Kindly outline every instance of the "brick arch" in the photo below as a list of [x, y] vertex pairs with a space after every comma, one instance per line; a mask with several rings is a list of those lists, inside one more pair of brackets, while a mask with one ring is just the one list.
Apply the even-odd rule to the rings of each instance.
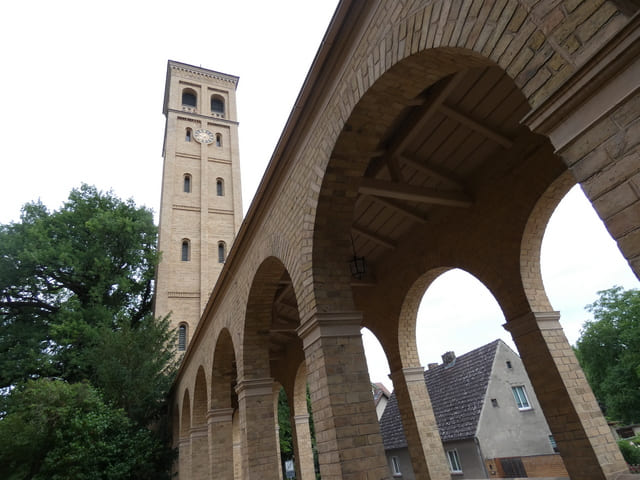
[[197, 371], [194, 388], [192, 418], [192, 426], [200, 426], [206, 424], [206, 417], [208, 409], [207, 394], [207, 383], [205, 371], [203, 366], [200, 366]]
[[294, 381], [293, 396], [291, 407], [294, 415], [305, 415], [308, 413], [307, 406], [307, 375], [306, 364], [305, 362], [301, 362], [297, 369]]
[[549, 312], [553, 310], [546, 293], [541, 275], [540, 260], [542, 241], [549, 221], [557, 206], [567, 193], [576, 183], [575, 179], [568, 170], [551, 184], [537, 202], [527, 221], [522, 237], [520, 259], [520, 269], [524, 291], [533, 312]]
[[[524, 0], [510, 0], [505, 4], [467, 2], [463, 5], [442, 0], [431, 2], [381, 3], [374, 15], [379, 18], [398, 19], [393, 24], [389, 21], [372, 22], [366, 38], [351, 57], [357, 60], [342, 79], [326, 111], [325, 127], [318, 130], [327, 132], [315, 152], [329, 151], [328, 155], [311, 153], [314, 170], [307, 180], [321, 188], [309, 188], [307, 204], [316, 205], [312, 238], [313, 247], [314, 281], [307, 289], [313, 289], [315, 285], [335, 285], [332, 293], [303, 291], [303, 297], [317, 296], [314, 308], [319, 309], [331, 298], [332, 308], [352, 309], [346, 261], [350, 254], [349, 223], [358, 181], [368, 164], [361, 152], [375, 151], [380, 133], [392, 122], [397, 112], [407, 101], [438, 80], [459, 70], [486, 65], [497, 65], [510, 76], [534, 109], [541, 104], [588, 59], [589, 55], [624, 25], [629, 14], [613, 2], [577, 4], [570, 6], [548, 2], [532, 6]], [[587, 37], [577, 38], [575, 30], [588, 19], [589, 23], [581, 31]]]
[[272, 318], [272, 309], [275, 295], [279, 282], [286, 270], [282, 262], [277, 258], [272, 256], [265, 259], [257, 270], [252, 281], [247, 301], [242, 341], [242, 353], [238, 367], [238, 378], [243, 380], [269, 378], [271, 375], [269, 357], [269, 334]]
[[183, 396], [181, 412], [180, 417], [180, 438], [184, 439], [189, 437], [191, 426], [191, 414], [190, 397], [189, 390], [185, 389]]
[[218, 335], [213, 354], [211, 389], [211, 409], [233, 408], [236, 402], [235, 397], [234, 386], [237, 380], [235, 353], [233, 341], [229, 330], [223, 328]]

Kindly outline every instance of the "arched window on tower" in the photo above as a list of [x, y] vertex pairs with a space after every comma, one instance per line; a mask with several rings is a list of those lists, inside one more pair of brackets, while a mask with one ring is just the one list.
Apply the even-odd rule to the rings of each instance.
[[222, 145], [222, 135], [219, 133], [217, 133], [216, 136], [216, 146], [221, 147]]
[[184, 351], [186, 350], [187, 340], [187, 333], [188, 333], [186, 324], [180, 324], [179, 328], [178, 329], [178, 351]]
[[187, 142], [191, 142], [192, 134], [192, 129], [189, 127], [187, 127], [185, 133], [185, 141]]
[[185, 262], [190, 260], [190, 241], [187, 239], [183, 239], [181, 247], [181, 261]]
[[182, 93], [182, 106], [195, 108], [197, 104], [197, 95], [195, 91], [191, 89], [184, 89]]
[[217, 196], [224, 196], [224, 180], [221, 178], [217, 178], [216, 181], [216, 192]]
[[211, 98], [211, 112], [213, 115], [224, 116], [224, 102], [223, 98], [217, 95], [213, 95]]
[[191, 191], [191, 180], [192, 178], [190, 174], [185, 174], [183, 180], [183, 191], [186, 193], [190, 193]]
[[218, 242], [218, 259], [219, 263], [224, 263], [226, 259], [226, 247], [225, 242], [222, 241]]

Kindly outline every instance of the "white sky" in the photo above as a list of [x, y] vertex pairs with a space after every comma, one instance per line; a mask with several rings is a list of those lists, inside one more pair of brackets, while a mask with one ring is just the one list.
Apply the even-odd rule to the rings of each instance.
[[[0, 223], [18, 221], [21, 204], [40, 198], [51, 209], [59, 208], [71, 189], [85, 182], [158, 211], [159, 207], [164, 123], [162, 108], [167, 59], [171, 59], [240, 76], [237, 94], [244, 209], [249, 205], [336, 6], [336, 0], [216, 1], [121, 1], [102, 2], [37, 0], [0, 3], [0, 41], [3, 64], [0, 87]], [[572, 344], [588, 314], [582, 308], [596, 299], [596, 292], [616, 284], [635, 289], [640, 285], [579, 189], [575, 189], [563, 202], [553, 218], [543, 246], [543, 275], [551, 302], [562, 314], [562, 323]], [[459, 355], [499, 337], [511, 341], [501, 326], [505, 321], [494, 299], [476, 280], [454, 271], [437, 280], [427, 293], [420, 312], [418, 339], [422, 364], [439, 361], [443, 352], [453, 349]], [[382, 352], [365, 336], [373, 381], [382, 381], [390, 387]]]

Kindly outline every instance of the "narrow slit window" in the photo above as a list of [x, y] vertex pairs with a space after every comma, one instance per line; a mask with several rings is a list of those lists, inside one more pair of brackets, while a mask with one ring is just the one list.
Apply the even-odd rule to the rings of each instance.
[[182, 324], [179, 326], [178, 333], [178, 351], [185, 351], [186, 349], [187, 333], [187, 329], [186, 325]]
[[191, 191], [191, 176], [190, 174], [186, 174], [184, 175], [183, 186], [183, 191], [186, 193], [190, 193]]
[[222, 145], [222, 135], [219, 133], [217, 133], [216, 136], [216, 145], [217, 147], [221, 147]]
[[182, 241], [181, 250], [181, 260], [185, 262], [190, 260], [190, 244], [189, 240], [186, 239]]
[[190, 128], [186, 128], [185, 137], [185, 141], [187, 142], [191, 142], [192, 136], [192, 129]]
[[218, 259], [219, 263], [224, 263], [226, 258], [226, 247], [224, 242], [219, 242], [218, 245]]
[[224, 183], [223, 179], [219, 178], [216, 181], [216, 192], [217, 196], [224, 196]]

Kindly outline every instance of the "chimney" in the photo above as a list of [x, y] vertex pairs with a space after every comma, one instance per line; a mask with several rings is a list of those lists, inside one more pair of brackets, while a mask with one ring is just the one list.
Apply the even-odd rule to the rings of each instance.
[[429, 363], [428, 366], [428, 370], [434, 369], [434, 368], [438, 366], [438, 363]]
[[442, 355], [443, 365], [447, 366], [451, 364], [455, 361], [456, 357], [454, 352], [452, 351], [448, 351]]

